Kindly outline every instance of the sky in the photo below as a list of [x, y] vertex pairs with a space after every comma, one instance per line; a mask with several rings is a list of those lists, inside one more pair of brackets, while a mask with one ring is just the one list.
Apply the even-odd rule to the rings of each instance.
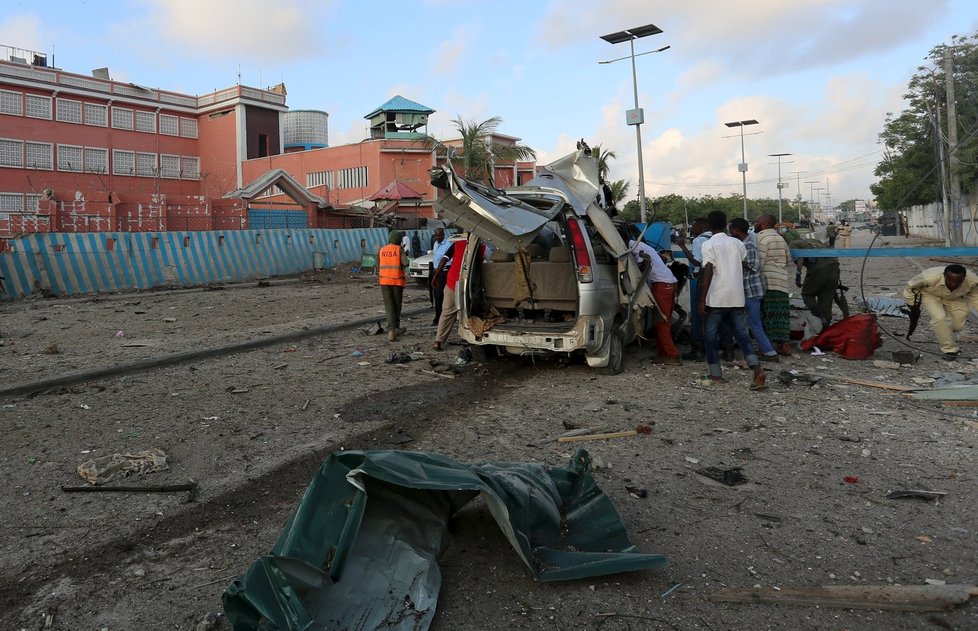
[[748, 198], [778, 198], [779, 160], [769, 154], [786, 153], [780, 164], [783, 197], [835, 203], [851, 199], [868, 199], [882, 148], [877, 141], [887, 114], [901, 111], [907, 82], [933, 47], [978, 31], [978, 6], [971, 0], [683, 0], [521, 0], [405, 0], [397, 3], [336, 0], [5, 0], [0, 11], [0, 44], [46, 52], [59, 69], [83, 74], [107, 66], [113, 79], [196, 95], [241, 83], [259, 88], [285, 82], [289, 108], [327, 110], [331, 146], [354, 143], [366, 138], [366, 114], [396, 94], [435, 109], [427, 131], [441, 140], [453, 137], [453, 118], [475, 123], [497, 115], [504, 121], [498, 130], [535, 149], [543, 165], [574, 150], [578, 138], [616, 153], [609, 179], [630, 181], [630, 198], [638, 193], [638, 153], [635, 127], [626, 125], [625, 112], [635, 106], [629, 44], [609, 45], [599, 36], [652, 23], [664, 32], [635, 41], [638, 100], [646, 118], [641, 133], [646, 195], [721, 196], [742, 193], [740, 130], [723, 123], [756, 118], [760, 124], [743, 128]]

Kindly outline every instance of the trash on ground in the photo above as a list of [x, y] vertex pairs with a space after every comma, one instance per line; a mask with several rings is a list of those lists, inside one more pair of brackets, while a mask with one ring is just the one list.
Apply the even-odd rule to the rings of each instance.
[[385, 363], [390, 364], [406, 364], [412, 362], [412, 357], [408, 354], [403, 352], [393, 351], [388, 354], [385, 360]]
[[978, 596], [978, 585], [847, 585], [842, 586], [788, 587], [761, 587], [747, 588], [725, 587], [709, 597], [713, 601], [819, 606], [839, 608], [862, 608], [907, 611], [943, 611], [964, 603], [974, 596]]
[[625, 488], [628, 493], [633, 496], [639, 499], [643, 499], [647, 497], [648, 493], [646, 489], [638, 487], [631, 485], [626, 485]]
[[698, 474], [717, 481], [728, 486], [735, 486], [747, 483], [748, 479], [742, 472], [742, 467], [723, 468], [712, 466], [694, 470]]
[[77, 467], [77, 471], [80, 476], [91, 484], [103, 484], [117, 478], [135, 475], [143, 475], [168, 469], [166, 453], [160, 448], [153, 448], [148, 450], [124, 454], [117, 453], [92, 459], [84, 462]]
[[60, 354], [60, 350], [57, 343], [53, 343], [47, 347], [42, 351], [45, 354]]
[[638, 424], [635, 429], [637, 433], [642, 434], [652, 434], [652, 428], [648, 425], [642, 424]]
[[473, 356], [471, 350], [467, 347], [462, 347], [458, 352], [454, 361], [455, 365], [459, 366], [463, 366], [473, 361]]
[[281, 628], [396, 628], [423, 631], [431, 624], [442, 579], [435, 561], [447, 544], [447, 524], [454, 513], [480, 495], [504, 534], [536, 580], [568, 580], [660, 567], [667, 563], [664, 555], [639, 553], [628, 538], [619, 514], [590, 474], [590, 456], [579, 448], [566, 468], [532, 464], [493, 463], [461, 464], [438, 454], [404, 451], [336, 452], [324, 462], [270, 554], [255, 561], [244, 576], [232, 583], [223, 594], [224, 610], [233, 629]]
[[947, 495], [946, 492], [923, 490], [909, 489], [911, 490], [895, 490], [888, 493], [885, 497], [887, 499], [905, 499], [910, 498], [928, 500], [936, 500]]
[[820, 376], [815, 376], [799, 372], [796, 370], [782, 370], [776, 375], [776, 379], [780, 382], [786, 385], [796, 384], [805, 385], [811, 387], [818, 383], [823, 378]]
[[389, 441], [390, 443], [399, 445], [401, 444], [405, 444], [412, 441], [414, 439], [401, 428], [397, 428], [394, 433], [390, 435]]
[[374, 323], [366, 326], [359, 329], [359, 332], [363, 335], [368, 336], [379, 335], [384, 333], [384, 327], [378, 322]]
[[363, 357], [364, 353], [363, 352], [358, 350], [355, 350], [351, 352], [350, 356], [353, 357]]
[[844, 482], [850, 484], [857, 484], [861, 481], [859, 476], [844, 476], [843, 479]]
[[956, 401], [971, 400], [978, 400], [978, 385], [969, 385], [965, 386], [942, 388], [936, 388], [928, 390], [917, 390], [911, 393], [911, 396], [916, 399], [929, 400], [952, 400]]
[[634, 430], [624, 430], [624, 431], [574, 436], [563, 436], [558, 438], [558, 442], [577, 442], [584, 441], [601, 440], [626, 437], [634, 436], [638, 435], [638, 432]]
[[127, 485], [109, 486], [82, 486], [78, 487], [68, 486], [62, 486], [61, 490], [68, 493], [79, 492], [132, 492], [155, 493], [165, 493], [188, 492], [187, 502], [190, 503], [196, 501], [199, 491], [197, 483], [193, 481], [187, 484], [136, 486]]
[[920, 358], [922, 354], [912, 351], [903, 350], [901, 351], [892, 351], [892, 357], [893, 361], [903, 365], [911, 365], [916, 363]]
[[874, 367], [886, 369], [897, 369], [901, 368], [901, 364], [899, 362], [884, 360], [874, 360], [873, 363]]

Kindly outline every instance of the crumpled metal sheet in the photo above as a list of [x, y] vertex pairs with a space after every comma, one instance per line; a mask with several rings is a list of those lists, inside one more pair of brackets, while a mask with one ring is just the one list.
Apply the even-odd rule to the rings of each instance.
[[575, 579], [665, 566], [664, 555], [640, 553], [631, 543], [617, 511], [590, 474], [590, 456], [579, 448], [567, 468], [530, 464], [494, 463], [461, 464], [438, 454], [398, 451], [336, 452], [324, 462], [270, 554], [257, 560], [242, 577], [226, 588], [223, 598], [228, 619], [235, 630], [349, 630], [396, 629], [424, 631], [433, 619], [441, 580], [437, 559], [447, 545], [448, 518], [480, 494], [501, 530], [536, 579], [547, 581]]
[[[908, 318], [909, 314], [900, 309], [908, 309], [907, 301], [901, 298], [896, 298], [884, 296], [868, 296], [863, 304], [869, 310], [878, 315], [904, 318]], [[861, 304], [864, 301], [860, 300]]]

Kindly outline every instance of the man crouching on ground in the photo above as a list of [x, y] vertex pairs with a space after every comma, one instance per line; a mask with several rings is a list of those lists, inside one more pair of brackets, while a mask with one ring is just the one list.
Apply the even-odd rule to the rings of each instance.
[[955, 334], [963, 328], [968, 316], [970, 307], [978, 308], [978, 277], [968, 273], [962, 265], [953, 264], [945, 267], [936, 266], [927, 269], [909, 280], [903, 294], [909, 304], [913, 304], [917, 293], [920, 295], [920, 307], [931, 317], [931, 325], [944, 357], [951, 360], [956, 358], [960, 351]]

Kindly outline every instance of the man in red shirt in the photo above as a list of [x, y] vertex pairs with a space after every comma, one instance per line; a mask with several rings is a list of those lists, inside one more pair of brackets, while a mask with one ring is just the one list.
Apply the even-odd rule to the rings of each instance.
[[434, 350], [441, 350], [456, 323], [458, 309], [456, 295], [456, 286], [461, 274], [462, 262], [468, 240], [456, 240], [448, 248], [437, 265], [437, 269], [434, 275], [435, 279], [440, 275], [447, 262], [451, 261], [445, 280], [445, 287], [440, 317], [438, 322], [435, 340], [433, 344]]

